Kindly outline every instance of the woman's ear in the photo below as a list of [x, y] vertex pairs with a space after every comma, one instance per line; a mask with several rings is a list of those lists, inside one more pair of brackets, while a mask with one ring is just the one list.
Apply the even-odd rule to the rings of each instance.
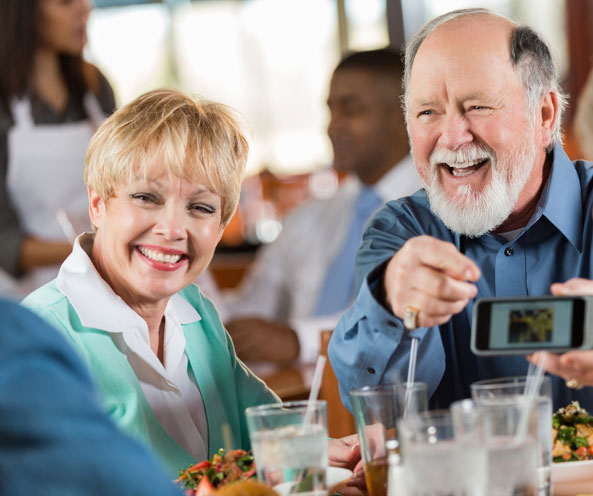
[[100, 195], [90, 188], [88, 189], [89, 207], [89, 214], [91, 222], [96, 230], [100, 227], [103, 221], [105, 214], [105, 203], [102, 199]]

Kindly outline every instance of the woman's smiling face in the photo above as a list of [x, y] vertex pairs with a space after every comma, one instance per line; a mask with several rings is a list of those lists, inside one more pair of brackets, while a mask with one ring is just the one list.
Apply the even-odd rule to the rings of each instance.
[[92, 254], [92, 261], [101, 275], [118, 295], [132, 307], [153, 304], [166, 299], [190, 284], [209, 264], [223, 231], [221, 220], [221, 197], [202, 183], [178, 177], [162, 171], [155, 162], [149, 169], [145, 179], [140, 178], [119, 186], [111, 197], [105, 201], [90, 189], [89, 194], [91, 220], [97, 229]]

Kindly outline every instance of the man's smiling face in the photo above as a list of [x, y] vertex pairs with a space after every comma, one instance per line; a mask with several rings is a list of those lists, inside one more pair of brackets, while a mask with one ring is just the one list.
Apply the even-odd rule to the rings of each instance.
[[531, 174], [539, 157], [538, 146], [541, 141], [536, 134], [535, 115], [529, 118], [523, 83], [510, 62], [509, 49], [512, 23], [489, 16], [477, 16], [471, 19], [451, 21], [439, 27], [424, 40], [417, 53], [411, 70], [407, 116], [414, 159], [427, 191], [433, 211], [454, 231], [471, 236], [478, 236], [499, 227], [523, 201], [522, 192], [534, 190], [529, 183], [538, 180], [538, 174]]

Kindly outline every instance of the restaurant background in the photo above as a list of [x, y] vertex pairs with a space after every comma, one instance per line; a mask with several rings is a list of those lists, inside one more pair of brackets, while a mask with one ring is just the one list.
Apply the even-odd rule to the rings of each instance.
[[242, 115], [251, 135], [251, 150], [239, 211], [228, 227], [212, 265], [217, 282], [224, 287], [235, 286], [259, 244], [273, 241], [282, 230], [282, 218], [305, 198], [331, 196], [337, 189], [339, 178], [331, 168], [331, 146], [326, 133], [329, 116], [325, 103], [330, 76], [341, 56], [348, 51], [373, 49], [388, 45], [398, 47], [427, 19], [453, 9], [467, 7], [485, 7], [533, 26], [550, 42], [561, 73], [564, 89], [570, 96], [565, 122], [567, 149], [573, 159], [581, 155], [570, 133], [575, 102], [590, 69], [593, 50], [593, 0], [255, 0], [174, 0], [152, 1], [126, 0], [96, 0], [88, 25], [89, 42], [85, 56], [102, 70], [114, 87], [119, 107], [143, 92], [161, 86], [174, 87], [231, 105]]

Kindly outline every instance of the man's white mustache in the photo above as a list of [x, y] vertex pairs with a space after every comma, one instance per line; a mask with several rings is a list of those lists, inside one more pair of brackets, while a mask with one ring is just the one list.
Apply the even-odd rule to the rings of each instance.
[[496, 154], [488, 147], [481, 145], [469, 145], [454, 151], [442, 148], [433, 150], [429, 158], [429, 161], [432, 168], [444, 163], [450, 166], [461, 165], [471, 165], [488, 159], [494, 163], [496, 159]]

